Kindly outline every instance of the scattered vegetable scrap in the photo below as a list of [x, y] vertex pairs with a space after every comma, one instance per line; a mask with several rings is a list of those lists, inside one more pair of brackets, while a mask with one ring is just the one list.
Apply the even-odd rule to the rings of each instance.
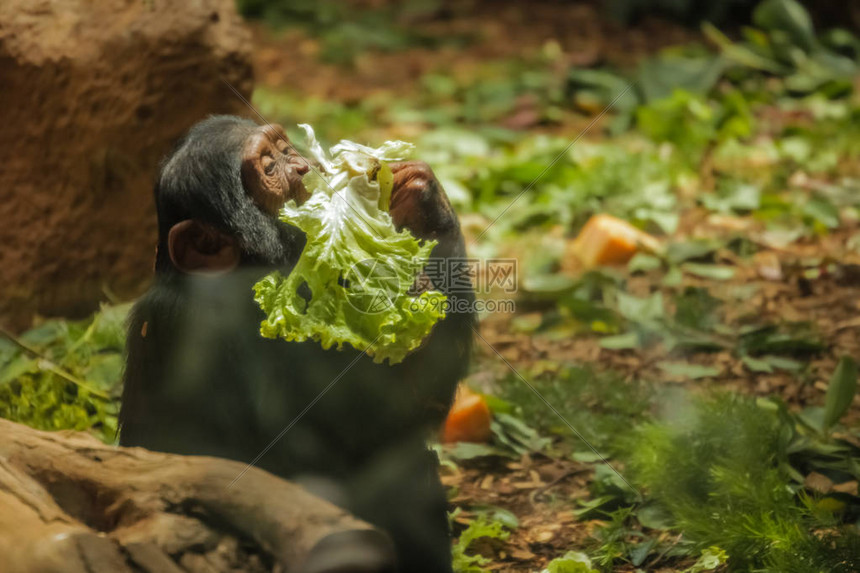
[[581, 263], [586, 269], [601, 265], [625, 264], [639, 251], [657, 251], [660, 243], [652, 236], [644, 232], [627, 222], [612, 216], [604, 214], [599, 214], [590, 218], [570, 247], [570, 251]]
[[470, 390], [465, 386], [461, 385], [458, 389], [453, 406], [444, 424], [442, 432], [442, 441], [446, 443], [461, 442], [486, 442], [491, 436], [490, 425], [492, 416], [489, 408], [483, 396]]

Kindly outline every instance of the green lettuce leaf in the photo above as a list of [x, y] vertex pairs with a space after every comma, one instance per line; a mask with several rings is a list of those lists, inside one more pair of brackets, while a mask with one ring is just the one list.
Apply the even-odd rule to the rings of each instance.
[[316, 340], [326, 349], [347, 344], [372, 356], [375, 362], [399, 363], [428, 336], [434, 324], [443, 317], [445, 296], [436, 290], [414, 295], [408, 291], [428, 260], [435, 241], [420, 243], [406, 230], [398, 233], [387, 210], [393, 178], [386, 162], [406, 159], [412, 151], [412, 144], [392, 140], [377, 149], [344, 140], [331, 149], [331, 157], [324, 153], [310, 126], [300, 125], [307, 133], [310, 154], [320, 166], [304, 176], [303, 183], [312, 196], [299, 207], [293, 199], [284, 206], [279, 219], [306, 233], [307, 242], [295, 267], [286, 277], [277, 271], [268, 275], [254, 285], [255, 299], [267, 316], [261, 325], [261, 335], [270, 338], [280, 337], [290, 341]]

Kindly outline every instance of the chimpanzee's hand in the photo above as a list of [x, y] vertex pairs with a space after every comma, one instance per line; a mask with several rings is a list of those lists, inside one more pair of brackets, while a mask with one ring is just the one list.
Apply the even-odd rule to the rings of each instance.
[[406, 226], [416, 238], [438, 240], [443, 251], [447, 251], [445, 243], [459, 242], [460, 236], [458, 220], [443, 189], [428, 164], [421, 161], [408, 161], [390, 164], [394, 179], [390, 208], [390, 213], [398, 230]]

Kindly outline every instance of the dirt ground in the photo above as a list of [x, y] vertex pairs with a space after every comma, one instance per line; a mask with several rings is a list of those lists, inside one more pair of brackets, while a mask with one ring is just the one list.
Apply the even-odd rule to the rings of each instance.
[[[666, 350], [658, 345], [643, 352], [606, 350], [595, 336], [562, 338], [532, 333], [517, 333], [511, 327], [512, 315], [489, 315], [481, 324], [481, 334], [506, 359], [518, 367], [543, 359], [579, 362], [622, 373], [628, 380], [645, 379], [705, 388], [718, 387], [758, 396], [780, 394], [793, 409], [822, 403], [828, 380], [840, 355], [860, 356], [860, 256], [846, 246], [846, 240], [860, 228], [857, 221], [826, 237], [800, 241], [788, 247], [766, 249], [750, 264], [743, 264], [729, 252], [719, 252], [719, 262], [738, 266], [735, 278], [722, 284], [727, 292], [740, 285], [756, 285], [755, 295], [735, 301], [727, 313], [726, 324], [741, 324], [750, 315], [778, 320], [811, 321], [826, 338], [828, 350], [813, 357], [806, 380], [782, 370], [753, 374], [728, 352], [699, 353], [683, 357], [690, 363], [716, 367], [721, 374], [692, 383], [669, 379], [656, 364], [666, 357]], [[604, 62], [623, 68], [663, 47], [696, 41], [698, 33], [660, 20], [646, 19], [628, 31], [602, 18], [595, 4], [522, 3], [506, 2], [480, 4], [492, 13], [452, 13], [447, 20], [417, 21], [410, 24], [428, 34], [450, 35], [468, 32], [478, 39], [465, 47], [434, 50], [419, 47], [399, 52], [359, 56], [352, 68], [319, 62], [320, 42], [299, 30], [275, 32], [258, 26], [255, 30], [255, 72], [258, 85], [273, 89], [286, 88], [323, 99], [353, 103], [382, 92], [408, 98], [421, 89], [417, 80], [425, 73], [442, 70], [454, 76], [466, 76], [483, 63], [534, 54], [546, 49], [561, 50], [564, 65], [588, 66]], [[480, 551], [494, 560], [489, 569], [499, 571], [537, 571], [569, 549], [587, 546], [600, 521], [581, 521], [572, 513], [576, 500], [589, 498], [588, 484], [593, 477], [591, 466], [573, 461], [568, 457], [524, 456], [521, 460], [463, 462], [457, 470], [443, 469], [443, 482], [453, 491], [452, 506], [465, 507], [491, 505], [510, 510], [521, 524], [505, 542], [484, 543]], [[754, 233], [756, 223], [750, 219], [716, 218], [703, 211], [683, 212], [678, 236], [721, 236], [738, 231]], [[477, 341], [477, 371], [486, 372], [487, 388], [510, 372], [491, 348]], [[628, 292], [647, 295], [659, 281], [646, 273], [629, 277]], [[810, 281], [803, 276], [810, 258], [833, 263], [821, 279]], [[551, 128], [554, 132], [576, 134], [589, 120], [581, 115]], [[641, 566], [646, 571], [678, 571], [684, 568], [665, 568], [659, 556]], [[860, 420], [860, 405], [856, 399], [849, 419]], [[474, 516], [464, 511], [457, 520], [464, 524]], [[696, 279], [686, 278], [685, 285], [696, 286]], [[540, 307], [525, 312], [541, 314]], [[617, 571], [634, 571], [632, 565]]]
[[[753, 373], [729, 352], [703, 352], [683, 355], [686, 362], [717, 367], [719, 375], [695, 381], [670, 378], [656, 364], [667, 358], [666, 349], [659, 345], [642, 350], [619, 351], [602, 348], [595, 336], [559, 337], [532, 333], [518, 333], [511, 327], [512, 315], [486, 316], [481, 325], [482, 337], [518, 370], [544, 359], [592, 365], [596, 370], [620, 373], [630, 382], [645, 380], [686, 387], [696, 392], [717, 388], [758, 396], [780, 395], [793, 410], [823, 403], [829, 379], [840, 356], [860, 356], [860, 269], [858, 256], [845, 247], [846, 238], [860, 226], [821, 239], [799, 243], [779, 251], [768, 251], [758, 266], [742, 266], [734, 279], [723, 284], [727, 291], [740, 285], [755, 285], [758, 291], [749, 300], [738, 300], [728, 313], [736, 324], [751, 316], [775, 320], [810, 321], [826, 338], [827, 351], [812, 356], [806, 378], [780, 369], [770, 373]], [[443, 483], [457, 489], [452, 504], [467, 506], [495, 505], [512, 511], [521, 523], [505, 543], [483, 548], [495, 560], [490, 569], [502, 571], [535, 571], [573, 547], [586, 547], [601, 521], [578, 521], [571, 512], [577, 501], [589, 499], [588, 485], [593, 476], [592, 468], [563, 457], [526, 457], [516, 462], [491, 464], [463, 462], [464, 470], [443, 473]], [[494, 390], [494, 382], [510, 375], [509, 369], [485, 343], [477, 342], [479, 380], [487, 391]], [[838, 273], [810, 284], [801, 277], [800, 262], [824, 254], [840, 264]], [[645, 275], [629, 277], [628, 292], [646, 295], [658, 280]], [[845, 420], [848, 426], [860, 420], [860, 399], [856, 398]], [[772, 281], [762, 277], [774, 264], [783, 270], [781, 278]], [[684, 568], [659, 568], [656, 558], [645, 571], [678, 571]], [[696, 287], [697, 281], [688, 279], [685, 284]], [[463, 521], [472, 516], [466, 512], [460, 516]], [[634, 571], [632, 566], [616, 571]]]
[[258, 87], [296, 89], [304, 95], [350, 103], [383, 91], [402, 96], [414, 95], [420, 87], [415, 81], [427, 72], [442, 72], [456, 77], [470, 75], [480, 64], [510, 58], [525, 58], [549, 47], [563, 52], [563, 64], [585, 66], [607, 63], [623, 67], [630, 66], [643, 56], [667, 46], [687, 43], [699, 37], [696, 32], [664, 20], [646, 19], [632, 28], [625, 28], [602, 17], [596, 3], [520, 2], [507, 0], [493, 3], [477, 3], [478, 10], [451, 13], [445, 18], [408, 22], [410, 31], [440, 37], [468, 35], [469, 43], [459, 47], [446, 47], [437, 50], [419, 47], [388, 53], [373, 52], [359, 55], [353, 68], [319, 62], [320, 42], [300, 29], [290, 28], [274, 31], [261, 25], [255, 26], [254, 70]]

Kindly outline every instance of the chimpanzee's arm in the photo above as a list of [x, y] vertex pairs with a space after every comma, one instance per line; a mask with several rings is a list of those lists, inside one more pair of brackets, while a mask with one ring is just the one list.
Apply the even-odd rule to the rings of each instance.
[[394, 178], [390, 212], [397, 228], [408, 228], [413, 235], [420, 239], [430, 239], [439, 241], [430, 256], [444, 266], [443, 278], [431, 277], [435, 287], [447, 296], [449, 307], [446, 318], [439, 323], [420, 351], [413, 353], [398, 367], [406, 378], [418, 383], [413, 389], [423, 406], [425, 415], [431, 423], [441, 422], [450, 407], [457, 382], [466, 376], [476, 316], [473, 308], [474, 290], [462, 287], [469, 284], [468, 269], [465, 246], [458, 219], [443, 189], [428, 164], [420, 160], [391, 164]]
[[408, 161], [391, 164], [391, 168], [394, 175], [394, 184], [392, 192], [390, 212], [397, 228], [408, 228], [414, 236], [420, 239], [433, 239], [439, 241], [439, 246], [434, 250], [433, 257], [466, 257], [458, 220], [445, 192], [427, 163], [420, 161]]

